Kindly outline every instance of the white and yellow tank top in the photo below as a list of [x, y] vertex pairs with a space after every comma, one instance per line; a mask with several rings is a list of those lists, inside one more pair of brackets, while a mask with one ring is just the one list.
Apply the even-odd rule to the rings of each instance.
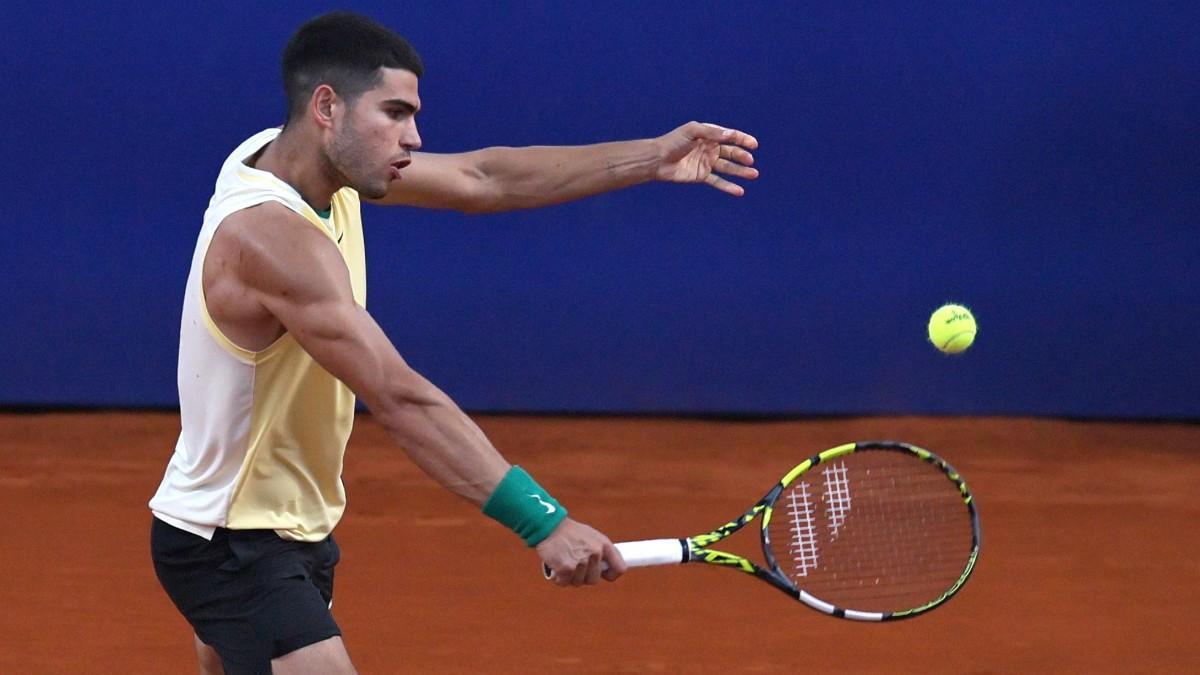
[[364, 252], [359, 197], [354, 190], [345, 187], [333, 195], [330, 216], [323, 219], [293, 188], [270, 173], [246, 166], [245, 162], [278, 136], [280, 129], [270, 129], [254, 135], [235, 150], [222, 166], [197, 242], [186, 287], [181, 325], [178, 376], [182, 431], [160, 486], [149, 505], [156, 518], [209, 539], [217, 526], [232, 529], [272, 529], [287, 540], [320, 541], [328, 536], [344, 513], [345, 494], [341, 478], [343, 456], [354, 418], [355, 397], [348, 387], [324, 370], [286, 333], [263, 351], [247, 351], [225, 338], [210, 316], [203, 296], [202, 275], [206, 253], [216, 230], [231, 213], [272, 200], [292, 209], [325, 234], [338, 246], [349, 272], [355, 300], [365, 307], [366, 289]]

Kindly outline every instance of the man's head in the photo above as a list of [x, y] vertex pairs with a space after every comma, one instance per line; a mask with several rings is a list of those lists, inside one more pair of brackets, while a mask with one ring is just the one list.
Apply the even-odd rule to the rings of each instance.
[[409, 151], [420, 147], [414, 116], [420, 106], [416, 79], [424, 72], [420, 57], [405, 39], [365, 16], [347, 12], [333, 12], [316, 17], [302, 25], [290, 39], [283, 53], [283, 78], [288, 101], [288, 128], [302, 123], [317, 132], [331, 172], [343, 182], [371, 198], [383, 197], [394, 175], [392, 167], [401, 168], [409, 162]]
[[408, 70], [419, 78], [423, 73], [423, 65], [419, 56], [407, 40], [367, 17], [349, 12], [332, 12], [314, 18], [302, 25], [290, 39], [282, 55], [283, 79], [288, 102], [288, 121], [303, 116], [314, 90], [321, 84], [327, 84], [345, 101], [352, 104], [365, 92], [377, 86], [382, 78], [380, 68]]

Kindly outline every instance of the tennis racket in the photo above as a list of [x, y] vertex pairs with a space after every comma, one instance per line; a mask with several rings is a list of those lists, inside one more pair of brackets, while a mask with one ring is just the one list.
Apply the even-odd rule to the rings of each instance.
[[[868, 621], [886, 621], [912, 617], [943, 605], [961, 589], [973, 570], [980, 547], [980, 523], [973, 498], [960, 474], [935, 454], [910, 444], [888, 441], [848, 443], [824, 451], [796, 465], [760, 500], [737, 519], [707, 533], [681, 539], [662, 539], [616, 543], [629, 568], [699, 562], [731, 568], [761, 579], [813, 609], [840, 618]], [[760, 517], [764, 567], [746, 558], [709, 547]], [[553, 576], [548, 568], [542, 567], [546, 578]]]

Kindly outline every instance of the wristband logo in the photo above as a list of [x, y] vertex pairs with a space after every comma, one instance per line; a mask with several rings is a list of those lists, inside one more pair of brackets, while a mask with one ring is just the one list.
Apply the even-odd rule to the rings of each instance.
[[528, 496], [537, 500], [540, 504], [546, 508], [546, 515], [553, 514], [557, 509], [553, 504], [549, 503], [542, 499], [540, 495], [529, 493]]

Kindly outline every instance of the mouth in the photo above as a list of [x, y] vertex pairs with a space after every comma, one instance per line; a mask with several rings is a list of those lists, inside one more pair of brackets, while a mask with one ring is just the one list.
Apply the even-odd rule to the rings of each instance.
[[411, 163], [411, 158], [405, 158], [390, 163], [392, 180], [399, 180], [401, 177], [401, 171]]

